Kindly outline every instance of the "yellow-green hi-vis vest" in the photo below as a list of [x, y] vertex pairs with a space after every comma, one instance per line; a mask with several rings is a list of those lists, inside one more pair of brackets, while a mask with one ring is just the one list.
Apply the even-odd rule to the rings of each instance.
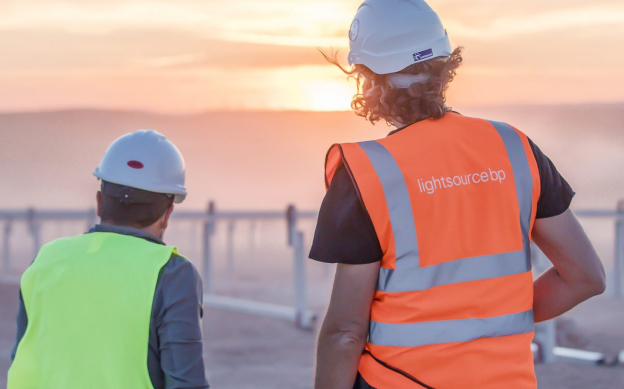
[[148, 371], [148, 349], [150, 320], [154, 294], [160, 270], [177, 251], [175, 247], [160, 245], [139, 238], [113, 233], [96, 232], [57, 240], [44, 246], [35, 260], [22, 277], [21, 289], [28, 319], [27, 329], [19, 344], [14, 361], [8, 373], [8, 389], [134, 389], [153, 388]]

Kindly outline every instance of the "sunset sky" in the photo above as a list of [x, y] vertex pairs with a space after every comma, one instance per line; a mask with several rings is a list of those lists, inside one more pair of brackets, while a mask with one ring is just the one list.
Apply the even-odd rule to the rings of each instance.
[[[347, 110], [354, 88], [337, 69], [325, 64], [316, 47], [338, 49], [344, 59], [348, 50], [347, 30], [361, 0], [317, 0], [309, 2], [298, 0], [202, 0], [2, 0], [0, 8], [0, 111], [76, 108], [137, 109], [173, 113], [196, 112], [206, 110]], [[430, 0], [430, 4], [439, 12], [455, 46], [465, 46], [465, 63], [448, 97], [451, 104], [484, 105], [515, 103], [544, 103], [549, 104], [624, 101], [624, 2], [620, 0], [531, 0], [527, 1], [491, 0]]]

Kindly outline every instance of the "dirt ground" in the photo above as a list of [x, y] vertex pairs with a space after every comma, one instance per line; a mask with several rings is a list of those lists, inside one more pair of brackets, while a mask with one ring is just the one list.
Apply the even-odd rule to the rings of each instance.
[[[290, 323], [278, 320], [207, 309], [204, 322], [206, 366], [212, 386], [216, 389], [302, 389], [311, 388], [315, 333], [296, 330]], [[582, 305], [567, 315], [565, 320], [559, 326], [559, 345], [576, 347], [605, 353], [610, 357], [615, 357], [620, 350], [624, 349], [624, 302], [605, 298], [600, 298]], [[557, 362], [549, 365], [537, 365], [536, 370], [540, 389], [624, 389], [624, 366], [612, 367], [598, 367], [572, 363]], [[10, 364], [10, 352], [14, 337], [15, 326], [14, 319], [17, 308], [18, 286], [0, 284], [0, 388], [6, 388], [6, 374]]]

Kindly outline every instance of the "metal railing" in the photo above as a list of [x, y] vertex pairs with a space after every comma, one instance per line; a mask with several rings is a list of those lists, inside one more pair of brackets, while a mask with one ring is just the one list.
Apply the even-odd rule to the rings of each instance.
[[[548, 364], [557, 361], [565, 361], [595, 365], [614, 366], [624, 363], [624, 349], [615, 360], [609, 360], [605, 354], [598, 352], [559, 346], [557, 342], [557, 331], [556, 318], [536, 325], [536, 332], [532, 349], [535, 357], [539, 362]], [[612, 271], [606, 274], [611, 274], [612, 296], [616, 298], [622, 298], [622, 264], [624, 260], [624, 201], [620, 201], [615, 210], [578, 210], [574, 213], [580, 218], [587, 219], [614, 219], [615, 225], [614, 248], [614, 259]], [[537, 246], [533, 245], [532, 259], [534, 271], [541, 272], [546, 271], [551, 265], [549, 259]]]
[[[205, 289], [205, 305], [253, 314], [261, 314], [293, 321], [300, 328], [310, 328], [313, 324], [315, 316], [307, 307], [305, 235], [300, 229], [298, 223], [302, 219], [312, 220], [317, 217], [317, 211], [299, 211], [293, 205], [284, 211], [217, 211], [212, 201], [205, 211], [175, 211], [172, 216], [173, 220], [192, 221], [202, 223], [202, 267]], [[213, 238], [217, 221], [227, 222], [226, 243], [226, 258], [228, 269], [233, 269], [235, 261], [233, 236], [236, 224], [241, 221], [254, 222], [263, 220], [285, 220], [287, 225], [286, 235], [294, 266], [293, 279], [294, 300], [292, 305], [283, 305], [259, 302], [239, 298], [220, 296], [214, 293]], [[91, 228], [97, 221], [95, 210], [77, 211], [30, 210], [0, 210], [0, 221], [4, 222], [2, 245], [2, 264], [0, 274], [0, 280], [16, 282], [19, 278], [11, 274], [11, 236], [13, 223], [19, 221], [26, 222], [32, 241], [33, 259], [41, 246], [40, 223], [46, 221], [84, 221], [87, 228]], [[613, 297], [619, 298], [623, 297], [624, 227], [624, 201], [620, 201], [615, 210], [580, 209], [575, 211], [578, 217], [584, 219], [613, 219], [615, 224], [614, 263], [612, 271], [610, 271]], [[252, 248], [255, 242], [251, 238], [249, 243]]]
[[[304, 233], [299, 230], [298, 223], [300, 219], [314, 219], [318, 216], [316, 211], [298, 211], [294, 205], [290, 205], [286, 211], [223, 211], [217, 212], [214, 202], [210, 202], [206, 213], [202, 216], [194, 212], [178, 213], [177, 219], [190, 219], [204, 217], [203, 236], [203, 255], [204, 303], [209, 306], [252, 314], [258, 314], [293, 321], [297, 327], [304, 329], [311, 329], [316, 318], [314, 313], [309, 310], [307, 304], [307, 288], [305, 266], [306, 261]], [[233, 244], [234, 227], [236, 222], [241, 221], [268, 220], [284, 220], [285, 218], [287, 223], [287, 236], [288, 246], [292, 248], [293, 261], [294, 265], [293, 288], [295, 292], [294, 307], [260, 302], [217, 295], [213, 293], [213, 268], [212, 239], [217, 221], [224, 220], [228, 222], [227, 234], [226, 255], [228, 269], [232, 271], [234, 264]], [[251, 238], [249, 244], [253, 247], [255, 242]]]
[[[206, 211], [177, 211], [172, 214], [172, 220], [197, 222], [202, 224], [202, 276], [204, 283], [204, 305], [233, 311], [267, 316], [292, 321], [298, 327], [304, 329], [312, 329], [316, 315], [308, 309], [306, 273], [305, 234], [299, 228], [298, 222], [303, 219], [316, 219], [317, 211], [299, 211], [293, 204], [284, 211], [217, 211], [214, 202], [210, 202]], [[228, 269], [232, 269], [234, 265], [234, 248], [233, 237], [235, 224], [244, 221], [268, 221], [267, 220], [286, 221], [287, 226], [286, 235], [288, 245], [292, 251], [292, 258], [294, 266], [293, 279], [294, 300], [292, 305], [275, 304], [214, 294], [214, 263], [213, 246], [215, 226], [218, 221], [227, 221], [227, 242], [226, 257]], [[11, 236], [15, 222], [26, 222], [29, 234], [32, 240], [32, 258], [35, 258], [42, 244], [41, 233], [41, 223], [47, 221], [84, 221], [87, 230], [93, 227], [97, 221], [96, 210], [76, 211], [65, 211], [27, 209], [29, 210], [0, 210], [0, 221], [4, 223], [2, 246], [2, 264], [0, 274], [0, 281], [15, 283], [19, 282], [19, 276], [12, 274]], [[250, 239], [250, 245], [255, 245], [254, 240]]]

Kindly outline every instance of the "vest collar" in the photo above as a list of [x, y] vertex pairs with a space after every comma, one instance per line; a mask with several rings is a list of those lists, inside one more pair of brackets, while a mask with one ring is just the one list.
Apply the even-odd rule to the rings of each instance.
[[[404, 126], [395, 130], [392, 131], [386, 136], [390, 136], [395, 134], [421, 121], [418, 121]], [[452, 110], [448, 112], [451, 112], [460, 115], [461, 115], [460, 113], [453, 110]], [[428, 119], [423, 119], [426, 120], [430, 120]], [[420, 120], [422, 121], [424, 120]]]

